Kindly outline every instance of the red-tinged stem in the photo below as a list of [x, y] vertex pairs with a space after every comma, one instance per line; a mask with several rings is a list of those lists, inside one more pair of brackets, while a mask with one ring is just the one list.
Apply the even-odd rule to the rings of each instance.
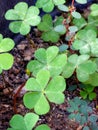
[[74, 7], [74, 4], [75, 0], [72, 0], [72, 2], [71, 6]]
[[18, 95], [24, 86], [25, 84], [24, 82], [18, 89], [14, 96], [13, 101], [14, 106], [13, 104], [13, 110], [15, 114], [17, 113], [16, 104], [16, 100]]

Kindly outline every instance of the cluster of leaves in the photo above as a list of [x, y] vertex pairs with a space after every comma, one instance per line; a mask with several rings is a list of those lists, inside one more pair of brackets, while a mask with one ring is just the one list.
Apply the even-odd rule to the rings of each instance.
[[[8, 128], [8, 130], [14, 130], [18, 129], [27, 130], [31, 130], [35, 125], [38, 120], [40, 115], [46, 114], [50, 109], [49, 101], [54, 103], [59, 104], [63, 103], [65, 98], [63, 93], [66, 88], [66, 79], [71, 77], [74, 75], [78, 81], [82, 83], [85, 87], [83, 89], [80, 93], [84, 100], [88, 97], [91, 100], [95, 98], [96, 94], [93, 92], [95, 87], [98, 86], [98, 37], [97, 39], [98, 33], [97, 29], [98, 25], [98, 5], [94, 3], [91, 7], [91, 12], [86, 20], [83, 16], [72, 7], [68, 7], [64, 4], [67, 0], [37, 0], [36, 5], [34, 6], [28, 7], [27, 3], [23, 2], [18, 3], [14, 8], [7, 11], [4, 17], [8, 20], [11, 20], [9, 27], [12, 32], [17, 33], [24, 35], [28, 34], [31, 30], [31, 26], [37, 26], [38, 30], [42, 32], [41, 38], [45, 41], [55, 43], [59, 41], [61, 35], [65, 36], [64, 40], [66, 44], [63, 44], [59, 47], [53, 46], [46, 49], [42, 48], [36, 50], [34, 56], [35, 58], [29, 62], [27, 66], [27, 70], [31, 72], [31, 77], [27, 81], [25, 85], [25, 89], [28, 90], [24, 96], [23, 101], [25, 106], [30, 109], [34, 109], [34, 112], [38, 114], [30, 113], [26, 114], [23, 118], [21, 115], [17, 115], [13, 116], [10, 122], [10, 126], [13, 128]], [[84, 126], [83, 130], [91, 130], [89, 129], [97, 130], [98, 126], [96, 123], [97, 117], [92, 114], [92, 109], [88, 106], [87, 102], [83, 101], [77, 97], [69, 102], [70, 106], [67, 110], [73, 114], [69, 114], [69, 118], [74, 119], [82, 125]], [[12, 66], [13, 60], [12, 56], [8, 53], [0, 54], [0, 74], [4, 70], [8, 69]], [[14, 45], [12, 40], [7, 38], [3, 39], [1, 34], [0, 37], [0, 53], [8, 51], [12, 49]], [[62, 11], [67, 15], [57, 17], [57, 18], [53, 20], [50, 14], [46, 14], [41, 18], [39, 15], [41, 7], [44, 12], [49, 13], [54, 10], [55, 5], [61, 11]], [[49, 130], [50, 128], [45, 125], [41, 125], [34, 129], [37, 130]], [[87, 3], [87, 0], [76, 0], [77, 3], [83, 4]], [[9, 59], [8, 64], [5, 64], [6, 56]], [[73, 55], [70, 50], [71, 50], [75, 53]], [[71, 42], [71, 44], [67, 45], [68, 42]], [[19, 122], [16, 121], [19, 120]], [[43, 107], [44, 104], [44, 109]]]
[[7, 70], [11, 68], [13, 64], [14, 60], [13, 56], [9, 53], [7, 52], [13, 49], [14, 45], [14, 41], [12, 39], [8, 38], [3, 38], [3, 37], [0, 33], [0, 74], [1, 74], [3, 70]]
[[[40, 115], [45, 114], [49, 111], [50, 108], [48, 101], [55, 103], [58, 104], [60, 104], [64, 102], [64, 94], [62, 93], [65, 89], [66, 88], [66, 84], [65, 79], [61, 76], [60, 75], [67, 60], [67, 56], [64, 54], [59, 54], [59, 50], [58, 47], [54, 46], [52, 46], [45, 50], [46, 49], [41, 48], [36, 51], [34, 56], [35, 56], [36, 59], [33, 60], [28, 63], [27, 68], [31, 73], [32, 71], [32, 75], [36, 77], [37, 78], [29, 78], [25, 86], [26, 90], [31, 92], [26, 93], [24, 96], [24, 103], [26, 107], [30, 109], [34, 108], [34, 111], [38, 114]], [[43, 109], [43, 105], [45, 106]], [[47, 102], [47, 98], [48, 100]], [[30, 100], [31, 99], [33, 100]]]
[[92, 130], [90, 129], [94, 130], [97, 130], [98, 129], [98, 125], [97, 122], [98, 116], [94, 114], [92, 114], [92, 110], [93, 111], [91, 107], [89, 107], [88, 103], [86, 101], [82, 100], [77, 97], [73, 98], [75, 99], [69, 101], [70, 106], [67, 108], [67, 111], [71, 113], [69, 116], [69, 119], [75, 119], [76, 123], [77, 121], [81, 126], [85, 126], [83, 128], [83, 130]]

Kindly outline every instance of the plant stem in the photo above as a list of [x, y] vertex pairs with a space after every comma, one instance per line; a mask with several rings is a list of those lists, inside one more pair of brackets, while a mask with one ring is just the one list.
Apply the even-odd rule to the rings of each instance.
[[26, 82], [24, 83], [20, 86], [15, 94], [13, 100], [13, 105], [14, 103], [13, 108], [13, 110], [15, 114], [17, 113], [16, 104], [16, 100], [18, 95], [22, 89], [25, 85]]
[[72, 0], [72, 2], [71, 6], [74, 7], [74, 4], [75, 0]]

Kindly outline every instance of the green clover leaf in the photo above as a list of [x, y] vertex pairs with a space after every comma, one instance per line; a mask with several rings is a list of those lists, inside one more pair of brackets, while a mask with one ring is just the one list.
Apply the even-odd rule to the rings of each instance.
[[9, 27], [11, 31], [15, 33], [19, 33], [20, 31], [20, 34], [25, 35], [29, 33], [30, 31], [30, 26], [35, 26], [39, 24], [40, 22], [40, 16], [38, 16], [39, 14], [39, 9], [37, 7], [33, 6], [32, 6], [28, 8], [28, 7], [27, 3], [23, 2], [20, 2], [16, 5], [15, 5], [14, 9], [11, 9], [6, 12], [5, 17], [7, 20], [14, 20], [10, 23]]
[[68, 62], [65, 66], [62, 74], [65, 78], [69, 78], [71, 75], [72, 77], [72, 75], [76, 68], [76, 71], [77, 77], [80, 82], [84, 82], [88, 80], [90, 75], [94, 73], [95, 73], [95, 72], [97, 69], [96, 63], [90, 60], [89, 59], [89, 55], [81, 55], [79, 56], [75, 54], [74, 54], [70, 56], [69, 55]]
[[0, 74], [1, 74], [3, 70], [7, 70], [11, 68], [13, 64], [14, 60], [13, 56], [10, 54], [6, 52], [10, 51], [12, 48], [13, 50], [14, 45], [14, 41], [12, 39], [8, 38], [3, 38], [3, 37], [0, 33]]
[[35, 125], [37, 122], [39, 118], [39, 116], [33, 113], [27, 113], [24, 117], [18, 114], [14, 115], [10, 121], [10, 126], [13, 128], [9, 128], [6, 130], [32, 130], [32, 129]]
[[35, 53], [34, 55], [36, 59], [29, 62], [27, 66], [27, 69], [31, 72], [32, 72], [33, 75], [36, 75], [41, 69], [45, 70], [49, 70], [52, 77], [55, 76], [59, 75], [62, 71], [65, 64], [66, 64], [67, 60], [67, 56], [64, 54], [58, 54], [59, 52], [59, 48], [55, 46], [51, 46], [53, 47], [50, 47], [46, 50], [42, 48], [38, 49]]
[[57, 6], [65, 3], [65, 0], [37, 0], [36, 5], [38, 8], [42, 8], [44, 12], [51, 12], [54, 8], [55, 4]]
[[42, 36], [41, 36], [44, 41], [46, 41], [57, 42], [59, 39], [61, 35], [65, 34], [66, 30], [66, 29], [62, 23], [63, 21], [63, 17], [58, 17], [54, 24], [53, 24], [51, 15], [47, 14], [42, 17], [42, 22], [38, 25], [38, 29], [41, 31], [43, 31]]
[[50, 75], [49, 71], [45, 70], [42, 70], [38, 72], [36, 78], [32, 78], [28, 79], [28, 81], [26, 83], [25, 87], [27, 91], [31, 91], [25, 94], [23, 99], [24, 101], [25, 106], [30, 109], [34, 108], [34, 110], [37, 114], [41, 115], [45, 114], [50, 110], [50, 106], [48, 102], [48, 101], [53, 102], [59, 104], [63, 103], [64, 101], [64, 94], [62, 93], [65, 89], [66, 88], [66, 84], [64, 78], [61, 76], [57, 76], [50, 80]]
[[81, 54], [90, 54], [94, 56], [98, 56], [98, 39], [96, 38], [97, 34], [94, 30], [84, 30], [86, 29], [79, 31], [76, 35], [76, 39], [73, 43], [73, 47], [75, 50], [79, 50]]

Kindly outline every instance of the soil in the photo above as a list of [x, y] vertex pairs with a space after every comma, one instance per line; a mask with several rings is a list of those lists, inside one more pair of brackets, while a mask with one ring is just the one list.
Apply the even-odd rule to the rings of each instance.
[[[34, 58], [34, 54], [35, 50], [41, 47], [42, 47], [46, 48], [52, 44], [48, 43], [43, 43], [43, 42], [39, 37], [40, 33], [35, 29], [33, 33], [29, 38], [25, 39], [15, 46], [15, 48], [10, 52], [13, 54], [14, 58], [14, 64], [12, 68], [8, 71], [4, 71], [2, 75], [0, 77], [0, 130], [6, 130], [9, 126], [9, 121], [14, 114], [17, 109], [17, 113], [24, 115], [27, 111], [28, 112], [30, 111], [24, 107], [22, 100], [22, 98], [25, 92], [25, 91], [24, 87], [18, 95], [17, 96], [17, 100], [15, 105], [15, 103], [14, 98], [15, 94], [20, 87], [26, 82], [29, 77], [26, 73], [26, 66], [29, 61]], [[51, 104], [51, 109], [49, 113], [44, 116], [40, 116], [40, 120], [37, 125], [40, 124], [44, 123], [49, 125], [51, 129], [52, 130], [81, 130], [79, 126], [75, 121], [71, 120], [68, 119], [68, 114], [66, 110], [66, 108], [68, 105], [68, 99], [76, 96], [79, 95], [79, 91], [77, 88], [77, 91], [71, 92], [68, 91], [64, 92], [66, 97], [64, 103], [60, 105]], [[96, 105], [96, 101], [93, 101], [92, 106], [95, 114], [98, 114], [98, 113], [95, 108]], [[72, 82], [68, 81], [68, 84], [72, 84]], [[59, 45], [62, 43], [58, 43], [55, 45]], [[15, 107], [16, 105], [16, 110], [15, 111]]]

